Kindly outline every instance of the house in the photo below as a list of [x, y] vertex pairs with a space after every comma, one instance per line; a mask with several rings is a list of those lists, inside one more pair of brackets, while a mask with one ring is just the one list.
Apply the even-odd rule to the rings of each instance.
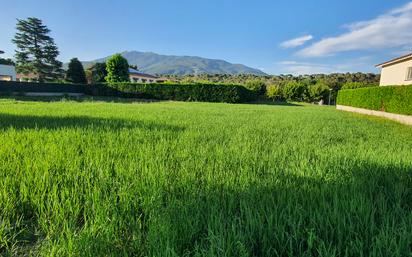
[[131, 82], [144, 83], [162, 83], [166, 81], [166, 79], [160, 78], [159, 77], [148, 74], [143, 73], [138, 71], [138, 70], [131, 68], [129, 68], [129, 74], [130, 80]]
[[[15, 81], [16, 79], [16, 73], [15, 68], [13, 65], [5, 64], [1, 64], [3, 62], [0, 62], [0, 77], [0, 81]], [[0, 54], [2, 54], [5, 52], [0, 50]]]
[[412, 53], [393, 59], [383, 63], [376, 65], [376, 67], [381, 68], [381, 73], [380, 86], [399, 85], [407, 85], [412, 84]]
[[38, 75], [34, 73], [22, 74], [24, 73], [17, 73], [16, 76], [16, 80], [22, 82], [27, 82], [25, 81], [29, 82], [36, 81], [38, 80]]

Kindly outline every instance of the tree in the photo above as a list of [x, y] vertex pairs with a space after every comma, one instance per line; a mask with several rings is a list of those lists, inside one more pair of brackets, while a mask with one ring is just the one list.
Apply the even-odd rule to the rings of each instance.
[[290, 81], [284, 86], [283, 91], [283, 95], [285, 99], [289, 100], [293, 100], [302, 101], [305, 96], [305, 95], [307, 89], [307, 85], [305, 83], [301, 83], [294, 81]]
[[259, 79], [250, 79], [252, 80], [247, 80], [245, 84], [245, 87], [254, 92], [258, 94], [259, 95], [264, 95], [266, 88], [265, 82], [263, 80]]
[[271, 100], [274, 101], [278, 101], [282, 100], [282, 90], [280, 86], [278, 85], [268, 85], [266, 89], [266, 97]]
[[12, 41], [16, 45], [17, 49], [15, 52], [16, 66], [16, 70], [21, 73], [26, 74], [33, 73], [37, 75], [39, 81], [59, 79], [63, 74], [62, 63], [56, 59], [59, 54], [58, 48], [55, 44], [53, 38], [49, 37], [50, 30], [44, 25], [40, 19], [31, 17], [26, 20], [17, 20], [16, 30], [18, 31]]
[[317, 84], [310, 86], [308, 88], [309, 97], [311, 101], [315, 101], [317, 102], [321, 100], [322, 100], [326, 101], [328, 98], [330, 89], [326, 84], [322, 82], [318, 82]]
[[76, 58], [72, 58], [74, 59], [71, 59], [69, 65], [68, 64], [68, 69], [66, 73], [66, 77], [65, 79], [70, 82], [75, 83], [85, 84], [87, 83], [86, 76], [82, 63]]
[[87, 79], [90, 84], [97, 83], [104, 83], [105, 81], [105, 77], [107, 76], [106, 63], [96, 63], [94, 64], [86, 70], [87, 75]]
[[107, 60], [106, 65], [107, 77], [106, 75], [105, 80], [108, 82], [127, 82], [130, 80], [129, 77], [129, 65], [127, 60], [119, 54], [115, 54]]

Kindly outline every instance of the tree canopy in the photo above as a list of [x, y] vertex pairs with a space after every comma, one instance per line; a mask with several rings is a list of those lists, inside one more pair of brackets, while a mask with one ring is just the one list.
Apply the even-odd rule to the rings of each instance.
[[119, 54], [115, 54], [107, 60], [106, 65], [107, 76], [105, 78], [107, 82], [128, 82], [129, 80], [129, 65], [127, 60]]
[[68, 64], [68, 69], [66, 73], [66, 81], [68, 81], [74, 83], [86, 84], [87, 83], [86, 76], [82, 63], [76, 58], [72, 58], [74, 59], [71, 59], [69, 65]]
[[57, 60], [59, 52], [53, 38], [49, 36], [50, 31], [43, 23], [40, 19], [32, 17], [22, 20], [18, 19], [16, 27], [17, 31], [13, 40], [12, 41], [16, 46], [17, 50], [15, 52], [16, 66], [16, 70], [21, 73], [26, 74], [33, 73], [37, 75], [39, 81], [49, 80], [53, 80], [61, 77], [63, 72], [61, 62]]

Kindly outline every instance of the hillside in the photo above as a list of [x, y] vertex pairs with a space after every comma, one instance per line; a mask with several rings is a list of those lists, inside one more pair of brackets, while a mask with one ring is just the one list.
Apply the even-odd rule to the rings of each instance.
[[[128, 61], [130, 65], [137, 65], [142, 72], [153, 74], [159, 74], [163, 75], [167, 74], [174, 75], [203, 74], [243, 74], [266, 75], [264, 72], [241, 64], [233, 64], [223, 60], [210, 59], [192, 56], [182, 56], [162, 55], [149, 52], [128, 51], [121, 53]], [[87, 62], [82, 63], [87, 67], [96, 62], [103, 62], [110, 57], [106, 57]]]

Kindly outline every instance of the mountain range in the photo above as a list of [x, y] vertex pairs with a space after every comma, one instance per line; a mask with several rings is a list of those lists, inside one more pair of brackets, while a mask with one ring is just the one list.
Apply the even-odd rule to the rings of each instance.
[[[243, 74], [266, 75], [264, 72], [241, 64], [233, 64], [223, 60], [210, 59], [193, 56], [184, 56], [162, 55], [150, 52], [126, 51], [120, 54], [127, 59], [130, 65], [136, 65], [141, 72], [151, 74], [166, 75], [209, 74]], [[110, 56], [86, 62], [83, 62], [84, 67], [86, 68], [97, 62], [105, 62]]]

